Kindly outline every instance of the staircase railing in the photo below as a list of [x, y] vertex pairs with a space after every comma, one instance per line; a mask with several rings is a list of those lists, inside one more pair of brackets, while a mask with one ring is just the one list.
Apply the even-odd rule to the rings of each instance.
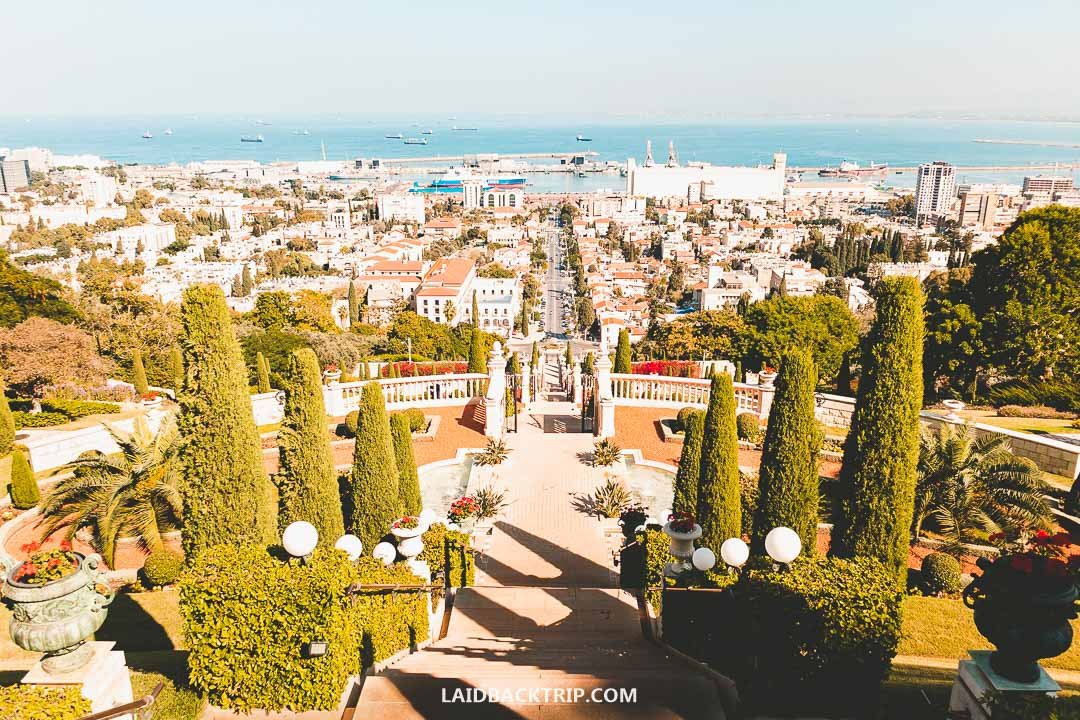
[[153, 706], [158, 696], [163, 691], [163, 682], [159, 682], [150, 693], [132, 702], [117, 706], [113, 708], [79, 718], [79, 720], [114, 720], [129, 715], [133, 716], [137, 720], [149, 720], [153, 714]]

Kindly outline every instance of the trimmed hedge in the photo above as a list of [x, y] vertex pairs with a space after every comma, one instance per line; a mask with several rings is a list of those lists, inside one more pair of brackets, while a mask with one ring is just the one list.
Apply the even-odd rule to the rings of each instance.
[[40, 492], [34, 474], [24, 451], [16, 448], [12, 454], [11, 480], [9, 490], [12, 503], [15, 508], [24, 510], [35, 507], [40, 501]]
[[13, 685], [0, 688], [0, 708], [4, 709], [4, 720], [76, 720], [91, 713], [91, 705], [89, 700], [81, 696], [79, 688], [74, 686], [57, 688], [31, 685]]
[[743, 412], [736, 415], [736, 426], [737, 434], [739, 439], [757, 443], [761, 438], [761, 427], [759, 418], [755, 413], [749, 412]]
[[119, 413], [121, 409], [118, 404], [109, 402], [74, 400], [67, 400], [54, 398], [41, 401], [41, 407], [44, 412], [53, 412], [62, 414], [73, 420], [92, 415], [101, 414], [110, 414]]
[[754, 558], [731, 587], [732, 592], [670, 593], [664, 618], [665, 636], [673, 645], [734, 679], [750, 713], [843, 716], [858, 716], [877, 707], [881, 683], [886, 679], [901, 636], [902, 593], [897, 589], [893, 570], [874, 558], [829, 558], [800, 558], [785, 572], [774, 571], [761, 558]]
[[678, 431], [685, 432], [689, 417], [695, 413], [703, 412], [697, 408], [691, 407], [683, 407], [678, 412], [676, 418], [676, 428]]
[[637, 571], [643, 574], [643, 586], [645, 590], [645, 598], [658, 616], [662, 611], [662, 591], [658, 589], [648, 589], [661, 587], [665, 584], [664, 575], [664, 568], [667, 563], [675, 561], [669, 550], [670, 546], [670, 539], [660, 530], [648, 528], [643, 532], [636, 533], [636, 539], [641, 551], [642, 570]]
[[426, 429], [427, 421], [426, 417], [421, 409], [417, 408], [411, 408], [391, 413], [391, 417], [395, 415], [401, 415], [407, 418], [410, 431], [414, 433], [422, 431]]
[[184, 559], [180, 554], [170, 550], [163, 549], [152, 553], [146, 558], [142, 571], [146, 584], [150, 587], [159, 587], [172, 584], [178, 579], [183, 569]]
[[962, 584], [960, 562], [954, 557], [944, 553], [932, 553], [924, 558], [921, 568], [921, 576], [924, 589], [927, 593], [932, 595], [957, 593], [961, 590]]
[[23, 411], [14, 411], [11, 413], [14, 424], [16, 430], [26, 428], [50, 427], [68, 423], [71, 420], [66, 415], [56, 412], [42, 412], [35, 414]]
[[[180, 581], [180, 603], [191, 684], [217, 706], [245, 712], [258, 708], [276, 711], [330, 710], [336, 707], [348, 677], [428, 636], [427, 594], [422, 592], [374, 592], [347, 595], [345, 590], [357, 583], [418, 585], [422, 583], [403, 563], [387, 567], [367, 556], [352, 564], [342, 552], [318, 548], [306, 564], [274, 557], [281, 550], [252, 545], [218, 545], [202, 553]], [[328, 642], [327, 654], [313, 658], [303, 658], [302, 647], [315, 639]]]
[[359, 410], [354, 410], [347, 413], [343, 424], [345, 432], [344, 433], [347, 438], [355, 438], [359, 419]]
[[443, 523], [433, 523], [422, 536], [425, 549], [417, 558], [427, 562], [434, 580], [440, 580], [448, 587], [464, 587], [473, 585], [475, 581], [475, 564], [468, 534], [457, 531], [448, 530]]

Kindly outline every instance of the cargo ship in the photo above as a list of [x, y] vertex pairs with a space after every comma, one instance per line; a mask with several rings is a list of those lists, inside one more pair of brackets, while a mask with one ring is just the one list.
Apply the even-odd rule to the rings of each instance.
[[526, 177], [518, 175], [477, 176], [465, 175], [460, 175], [451, 171], [442, 177], [437, 178], [425, 185], [415, 182], [409, 191], [421, 193], [451, 193], [462, 192], [464, 180], [477, 180], [481, 182], [484, 189], [489, 189], [494, 187], [503, 188], [524, 187], [526, 183]]
[[260, 143], [264, 142], [264, 137], [260, 134], [253, 136], [242, 136], [240, 139], [241, 142], [250, 143]]
[[403, 139], [403, 144], [408, 145], [427, 145], [428, 143], [427, 138], [410, 138], [412, 137]]
[[826, 167], [819, 170], [818, 175], [824, 177], [857, 178], [869, 176], [883, 176], [887, 174], [888, 170], [888, 163], [878, 164], [870, 163], [869, 167], [864, 168], [860, 167], [858, 163], [844, 161], [837, 167]]

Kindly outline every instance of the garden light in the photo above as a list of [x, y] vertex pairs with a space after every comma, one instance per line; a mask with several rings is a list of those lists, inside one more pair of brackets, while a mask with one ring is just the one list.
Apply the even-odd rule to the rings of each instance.
[[352, 534], [346, 534], [337, 540], [334, 547], [346, 553], [350, 561], [356, 561], [361, 555], [363, 547], [361, 540], [356, 536]]
[[282, 544], [287, 552], [293, 557], [306, 558], [313, 552], [318, 542], [318, 531], [311, 523], [304, 521], [298, 521], [290, 524], [284, 531], [282, 537]]
[[388, 566], [392, 564], [396, 558], [397, 554], [397, 550], [393, 544], [388, 542], [379, 542], [374, 548], [372, 552], [372, 557], [379, 560]]
[[797, 558], [802, 548], [802, 544], [798, 535], [794, 530], [784, 527], [777, 527], [770, 531], [765, 538], [765, 550], [774, 561], [782, 566], [786, 566]]
[[712, 569], [716, 563], [716, 554], [709, 548], [702, 547], [695, 550], [692, 556], [692, 563], [695, 569], [704, 572]]
[[746, 543], [739, 538], [733, 537], [723, 541], [720, 549], [721, 557], [727, 566], [739, 568], [745, 564], [749, 557], [749, 549]]

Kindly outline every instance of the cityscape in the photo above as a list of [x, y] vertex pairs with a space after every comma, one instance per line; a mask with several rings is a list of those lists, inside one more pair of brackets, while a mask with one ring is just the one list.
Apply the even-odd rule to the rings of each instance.
[[[1080, 586], [1080, 99], [1045, 89], [1053, 78], [1069, 88], [1062, 46], [1033, 40], [1052, 3], [1017, 9], [974, 0], [937, 17], [959, 42], [1048, 52], [1047, 77], [1032, 78], [995, 56], [978, 69], [943, 39], [920, 38], [891, 7], [854, 21], [838, 8], [785, 10], [770, 57], [761, 38], [732, 37], [719, 56], [757, 61], [743, 76], [703, 65], [708, 33], [776, 20], [765, 8], [634, 9], [671, 25], [647, 69], [598, 34], [569, 57], [565, 29], [610, 21], [609, 34], [633, 27], [606, 9], [551, 6], [512, 21], [467, 3], [454, 18], [427, 2], [409, 34], [390, 37], [388, 9], [335, 7], [336, 18], [380, 30], [363, 45], [288, 8], [223, 9], [186, 66], [170, 51], [194, 26], [152, 7], [117, 16], [82, 8], [49, 27], [36, 7], [0, 11], [33, 31], [16, 41], [56, 47], [40, 69], [70, 68], [50, 86], [18, 76], [0, 122], [0, 717], [21, 720], [792, 718], [1069, 718], [1080, 711]], [[817, 34], [828, 23], [881, 36], [874, 49], [847, 40], [826, 53]], [[130, 90], [87, 106], [85, 82], [128, 71]], [[78, 26], [134, 35], [123, 47], [84, 46]], [[253, 53], [291, 41], [292, 64]], [[651, 85], [662, 112], [626, 101]], [[214, 43], [233, 32], [248, 34], [249, 48]], [[526, 19], [536, 35], [507, 45]], [[270, 71], [286, 93], [264, 92]]]

